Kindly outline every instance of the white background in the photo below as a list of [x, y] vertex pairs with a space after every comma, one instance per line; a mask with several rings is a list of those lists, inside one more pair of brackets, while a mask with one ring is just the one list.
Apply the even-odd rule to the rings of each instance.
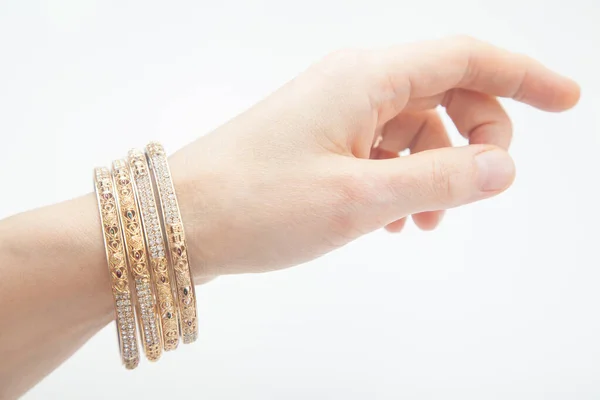
[[294, 269], [261, 275], [223, 277], [198, 289], [202, 327], [198, 343], [166, 355], [158, 364], [145, 363], [133, 373], [120, 367], [113, 325], [106, 327], [72, 358], [24, 397], [30, 399], [172, 398], [231, 399], [600, 399], [600, 271], [598, 263], [600, 98], [600, 4], [597, 0], [411, 1], [223, 1], [151, 2], [153, 1], [3, 1], [0, 5], [0, 180], [20, 188], [18, 196], [2, 196], [0, 214], [4, 216], [92, 191], [91, 168], [122, 155], [127, 149], [157, 138], [174, 151], [250, 106], [328, 52], [337, 48], [374, 46], [465, 33], [529, 54], [579, 81], [584, 91], [579, 107], [565, 114], [551, 115], [506, 101], [516, 128], [513, 152], [519, 175], [511, 191], [493, 200], [451, 211], [438, 231], [423, 234], [411, 225], [400, 236], [377, 232], [325, 257]]

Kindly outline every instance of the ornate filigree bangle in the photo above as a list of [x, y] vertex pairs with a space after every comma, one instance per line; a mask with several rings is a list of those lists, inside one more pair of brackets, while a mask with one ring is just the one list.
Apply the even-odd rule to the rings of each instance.
[[138, 150], [131, 150], [128, 155], [128, 162], [134, 179], [135, 187], [143, 224], [145, 237], [148, 245], [150, 262], [156, 291], [156, 295], [162, 330], [162, 337], [165, 351], [176, 349], [179, 343], [179, 329], [177, 312], [171, 285], [172, 280], [169, 272], [167, 259], [165, 255], [165, 246], [163, 235], [147, 161], [144, 153]]
[[162, 353], [162, 344], [158, 314], [156, 310], [151, 274], [148, 266], [145, 241], [143, 233], [139, 210], [137, 205], [130, 171], [127, 162], [123, 160], [113, 161], [113, 179], [117, 194], [117, 201], [125, 242], [125, 249], [135, 289], [136, 309], [136, 314], [141, 335], [143, 348], [147, 358], [151, 361], [155, 361], [159, 359]]
[[168, 250], [172, 263], [177, 291], [177, 298], [183, 343], [192, 343], [197, 339], [198, 331], [195, 289], [191, 276], [184, 229], [174, 188], [165, 152], [162, 146], [158, 143], [153, 142], [146, 146], [146, 151], [157, 186], [168, 245]]
[[95, 168], [95, 189], [99, 208], [106, 254], [113, 295], [116, 307], [116, 322], [122, 361], [127, 369], [134, 369], [139, 363], [139, 356], [133, 307], [128, 278], [128, 274], [118, 212], [116, 202], [114, 189], [110, 173], [107, 168]]

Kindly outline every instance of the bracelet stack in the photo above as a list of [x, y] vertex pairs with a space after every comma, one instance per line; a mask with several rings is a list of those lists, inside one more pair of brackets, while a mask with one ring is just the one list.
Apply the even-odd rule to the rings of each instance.
[[180, 338], [185, 343], [192, 343], [198, 338], [196, 299], [183, 225], [175, 192], [164, 148], [159, 143], [149, 143], [144, 152], [131, 149], [126, 160], [113, 161], [112, 172], [105, 168], [96, 168], [94, 179], [103, 232], [107, 261], [115, 304], [117, 329], [122, 362], [127, 369], [134, 369], [139, 363], [137, 330], [139, 329], [142, 348], [148, 360], [155, 361], [161, 357], [162, 352], [177, 349]]

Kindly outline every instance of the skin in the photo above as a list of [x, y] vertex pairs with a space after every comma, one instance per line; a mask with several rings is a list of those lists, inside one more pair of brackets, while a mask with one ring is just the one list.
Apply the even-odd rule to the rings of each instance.
[[[576, 105], [580, 94], [578, 85], [525, 56], [512, 53], [468, 37], [452, 38], [369, 51], [342, 51], [331, 54], [248, 111], [172, 155], [170, 163], [188, 239], [188, 247], [195, 281], [200, 284], [220, 275], [270, 271], [307, 262], [383, 226], [393, 233], [401, 230], [409, 216], [423, 229], [435, 229], [446, 209], [491, 197], [510, 187], [516, 170], [507, 152], [512, 132], [511, 122], [496, 97], [508, 97], [547, 111], [563, 111]], [[73, 200], [14, 216], [0, 222], [0, 320], [5, 322], [0, 331], [0, 398], [13, 398], [21, 395], [63, 362], [115, 316], [95, 197], [90, 194]], [[441, 106], [470, 145], [452, 148], [438, 113]], [[397, 156], [403, 149], [410, 149], [411, 156]]]

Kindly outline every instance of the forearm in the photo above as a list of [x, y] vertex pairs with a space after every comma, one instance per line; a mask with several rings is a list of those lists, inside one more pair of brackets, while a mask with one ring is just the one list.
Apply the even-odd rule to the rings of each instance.
[[3, 323], [0, 332], [0, 397], [13, 397], [24, 392], [66, 359], [93, 335], [113, 318], [113, 308], [95, 199], [91, 194], [79, 198], [17, 215], [0, 222], [0, 319]]
[[[64, 361], [104, 326], [114, 319], [114, 301], [112, 297], [98, 208], [95, 195], [91, 193], [78, 198], [16, 215], [0, 221], [0, 334], [0, 398], [13, 398], [25, 392]], [[180, 194], [180, 205], [189, 239], [192, 272], [196, 285], [211, 279], [206, 273], [204, 255], [199, 253], [197, 243], [210, 247], [215, 238], [215, 224], [207, 219], [209, 212], [203, 212], [201, 221], [196, 221], [198, 208], [209, 208], [206, 203], [215, 203], [206, 198], [207, 188], [195, 186], [185, 170], [185, 160], [179, 157], [179, 161], [171, 159], [174, 184]]]

